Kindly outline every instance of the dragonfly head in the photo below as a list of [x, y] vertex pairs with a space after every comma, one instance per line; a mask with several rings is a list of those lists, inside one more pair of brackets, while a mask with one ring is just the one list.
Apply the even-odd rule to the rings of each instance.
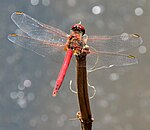
[[81, 22], [78, 23], [73, 25], [71, 28], [72, 31], [76, 31], [83, 34], [82, 35], [86, 34], [85, 33], [85, 28], [84, 27], [81, 23]]

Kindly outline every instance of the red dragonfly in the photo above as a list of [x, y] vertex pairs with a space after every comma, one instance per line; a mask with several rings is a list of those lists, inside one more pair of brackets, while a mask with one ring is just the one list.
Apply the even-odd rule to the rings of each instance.
[[[112, 36], [88, 36], [85, 34], [85, 30], [84, 26], [80, 23], [78, 23], [72, 26], [69, 35], [61, 30], [57, 28], [50, 26], [49, 26], [38, 21], [33, 18], [22, 12], [15, 12], [10, 16], [13, 21], [19, 28], [22, 32], [23, 33], [15, 34], [10, 34], [9, 33], [8, 38], [11, 42], [28, 49], [44, 57], [49, 55], [53, 55], [56, 52], [64, 50], [66, 51], [66, 54], [54, 88], [52, 96], [56, 96], [57, 93], [63, 81], [70, 62], [71, 58], [73, 54], [77, 56], [84, 53], [87, 54], [89, 64], [91, 63], [95, 66], [88, 71], [96, 70], [102, 68], [108, 68], [114, 66], [123, 66], [128, 65], [135, 64], [139, 61], [134, 57], [135, 56], [119, 53], [138, 46], [143, 42], [141, 37], [139, 35], [135, 34], [130, 34], [124, 33], [120, 35]], [[93, 57], [96, 57], [96, 61], [94, 63]]]

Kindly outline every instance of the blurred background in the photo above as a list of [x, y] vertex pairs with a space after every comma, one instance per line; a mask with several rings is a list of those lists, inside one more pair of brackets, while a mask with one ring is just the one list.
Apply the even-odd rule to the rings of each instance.
[[[90, 100], [92, 113], [94, 118], [93, 126], [93, 130], [150, 130], [150, 54], [149, 50], [150, 18], [150, 1], [146, 0], [65, 0], [0, 0], [0, 81], [0, 130], [72, 130], [80, 129], [80, 122], [76, 120], [71, 121], [69, 120], [76, 117], [76, 112], [79, 111], [76, 94], [74, 94], [70, 91], [69, 84], [70, 79], [75, 80], [74, 60], [73, 59], [62, 86], [57, 97], [52, 97], [51, 95], [54, 85], [56, 79], [63, 60], [64, 55], [58, 54], [44, 58], [32, 52], [17, 46], [8, 41], [7, 35], [16, 31], [17, 27], [13, 22], [10, 17], [13, 12], [18, 11], [24, 12], [41, 22], [57, 27], [66, 32], [69, 33], [70, 27], [75, 23], [81, 20], [86, 29], [86, 34], [103, 35], [115, 35], [125, 33], [136, 33], [141, 35], [144, 41], [142, 46], [129, 51], [128, 53], [136, 56], [139, 60], [139, 64], [125, 67], [113, 67], [109, 69], [103, 69], [89, 74], [89, 83], [95, 86], [97, 92], [94, 98]], [[93, 90], [89, 88], [89, 94], [93, 95]], [[72, 86], [75, 90], [75, 83], [73, 82]]]

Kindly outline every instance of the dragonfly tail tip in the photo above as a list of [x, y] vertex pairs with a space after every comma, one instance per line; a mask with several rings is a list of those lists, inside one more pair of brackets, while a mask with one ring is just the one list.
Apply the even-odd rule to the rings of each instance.
[[56, 96], [56, 92], [54, 91], [52, 94], [53, 98], [54, 97]]

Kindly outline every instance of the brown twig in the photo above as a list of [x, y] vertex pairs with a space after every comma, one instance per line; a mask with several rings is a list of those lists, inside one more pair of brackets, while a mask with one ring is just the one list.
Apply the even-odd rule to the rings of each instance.
[[76, 62], [77, 78], [77, 88], [78, 98], [80, 110], [81, 111], [76, 114], [78, 114], [77, 116], [79, 119], [81, 123], [81, 126], [82, 130], [92, 130], [92, 120], [93, 122], [90, 108], [90, 106], [88, 92], [87, 83], [87, 79], [86, 62], [86, 55], [79, 55], [81, 56], [76, 56]]

